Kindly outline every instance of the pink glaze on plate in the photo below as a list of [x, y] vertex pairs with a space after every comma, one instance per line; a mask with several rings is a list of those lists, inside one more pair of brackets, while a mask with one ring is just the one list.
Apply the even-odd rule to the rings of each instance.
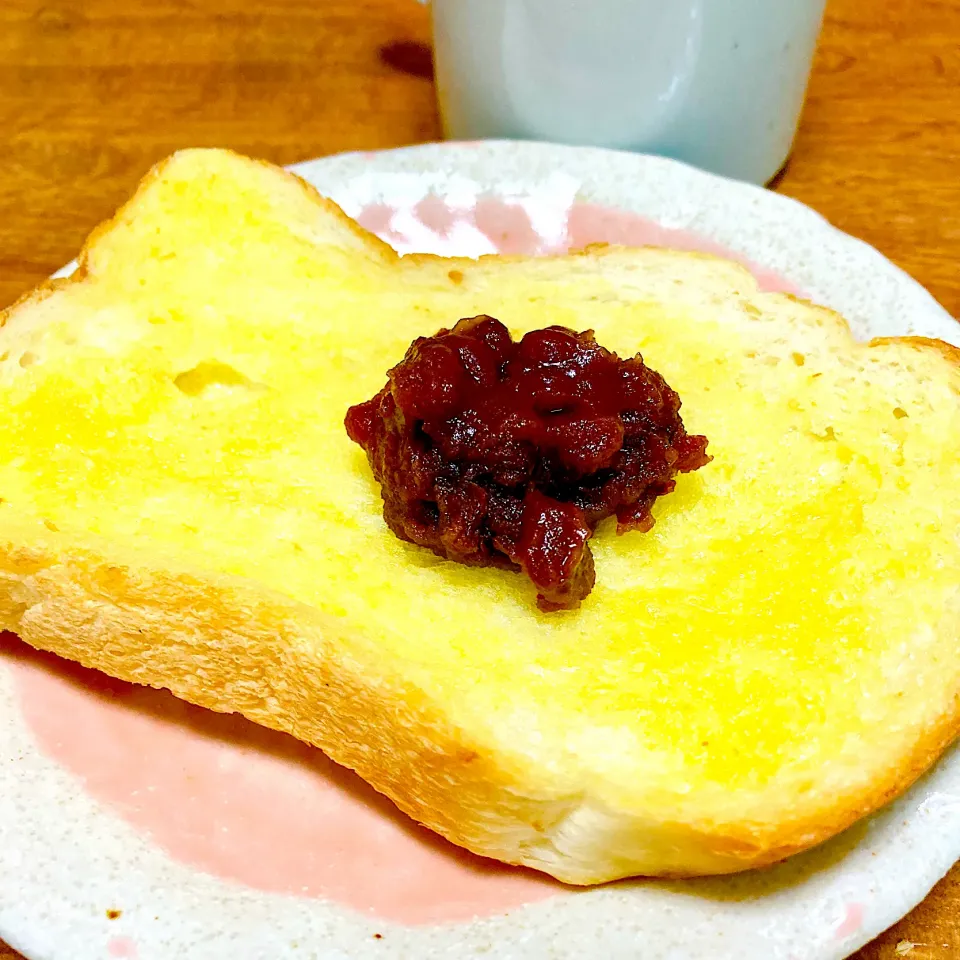
[[[43, 751], [79, 778], [87, 791], [177, 859], [208, 873], [264, 891], [329, 899], [372, 916], [407, 924], [435, 923], [495, 915], [569, 890], [548, 878], [472, 856], [414, 824], [352, 773], [332, 763], [321, 752], [235, 716], [218, 715], [186, 704], [166, 693], [123, 683], [31, 649], [10, 635], [0, 636], [0, 659], [12, 672], [26, 721]], [[568, 210], [563, 236], [539, 237], [523, 204], [485, 197], [473, 209], [451, 208], [442, 199], [426, 196], [409, 209], [438, 245], [459, 226], [461, 238], [473, 230], [482, 245], [511, 253], [544, 253], [603, 241], [629, 245], [655, 244], [734, 255], [701, 236], [662, 227], [636, 214], [577, 203]], [[395, 208], [379, 203], [360, 212], [359, 222], [400, 247], [405, 238], [393, 227]], [[790, 283], [773, 273], [749, 264], [766, 290], [795, 290]], [[123, 937], [110, 942], [112, 957], [134, 956]], [[851, 915], [843, 928], [859, 920]]]
[[861, 928], [864, 922], [865, 910], [864, 904], [859, 902], [845, 904], [844, 915], [834, 933], [835, 940], [842, 940], [847, 938], [858, 932]]
[[138, 954], [136, 943], [131, 939], [127, 937], [113, 937], [108, 941], [107, 948], [109, 956], [118, 960], [137, 960]]
[[209, 873], [265, 891], [330, 899], [376, 917], [412, 924], [460, 920], [497, 914], [566, 889], [548, 878], [481, 858], [455, 847], [409, 820], [353, 773], [331, 762], [318, 750], [233, 715], [216, 714], [178, 700], [168, 693], [125, 683], [32, 649], [7, 633], [0, 642], [0, 660], [13, 669], [25, 719], [42, 749], [79, 777], [90, 795], [105, 803], [177, 859]]
[[[764, 291], [800, 294], [798, 288], [783, 276], [696, 232], [663, 226], [638, 214], [588, 203], [573, 203], [566, 212], [565, 227], [557, 237], [545, 237], [538, 234], [527, 211], [521, 203], [492, 196], [480, 197], [471, 208], [452, 208], [440, 197], [430, 194], [408, 209], [420, 226], [428, 230], [435, 245], [446, 255], [458, 255], [457, 246], [464, 234], [455, 235], [455, 227], [473, 229], [487, 241], [491, 249], [504, 254], [549, 254], [581, 249], [596, 242], [627, 246], [655, 246], [714, 254], [737, 261], [751, 271]], [[401, 249], [411, 240], [396, 225], [397, 208], [381, 203], [367, 205], [355, 218], [367, 229]], [[443, 249], [445, 240], [449, 240], [449, 249]]]
[[753, 273], [761, 288], [766, 291], [799, 294], [798, 288], [779, 274], [697, 233], [679, 229], [663, 227], [653, 221], [625, 211], [588, 204], [575, 204], [568, 215], [566, 241], [570, 249], [581, 249], [591, 243], [603, 242], [628, 246], [658, 246], [687, 251], [695, 251], [714, 254], [738, 261]]

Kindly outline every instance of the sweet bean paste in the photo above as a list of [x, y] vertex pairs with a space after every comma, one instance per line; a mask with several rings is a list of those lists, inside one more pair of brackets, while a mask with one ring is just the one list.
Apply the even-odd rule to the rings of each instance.
[[558, 325], [530, 332], [516, 343], [501, 321], [482, 315], [414, 341], [377, 396], [347, 410], [346, 431], [366, 452], [383, 497], [385, 521], [397, 536], [464, 564], [519, 569], [534, 582], [542, 610], [576, 608], [595, 586], [595, 568], [588, 542], [599, 521], [616, 514], [619, 532], [651, 529], [653, 501], [674, 489], [676, 473], [695, 470], [708, 462], [706, 437], [688, 435], [679, 416], [680, 398], [639, 356], [624, 360], [597, 343], [591, 330], [580, 334]]

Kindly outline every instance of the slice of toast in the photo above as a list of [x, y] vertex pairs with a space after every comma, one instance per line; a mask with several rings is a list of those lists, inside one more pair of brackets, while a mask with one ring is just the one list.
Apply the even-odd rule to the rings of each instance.
[[[593, 248], [580, 255], [541, 259], [398, 257], [294, 176], [224, 151], [187, 151], [158, 166], [128, 205], [89, 240], [74, 278], [47, 284], [0, 318], [0, 625], [33, 644], [126, 680], [167, 688], [188, 701], [290, 732], [354, 769], [414, 818], [474, 851], [584, 885], [633, 874], [686, 875], [728, 872], [772, 862], [829, 837], [906, 788], [952, 740], [959, 726], [960, 370], [953, 347], [914, 339], [857, 344], [838, 315], [782, 295], [760, 293], [745, 270], [717, 258], [652, 249]], [[652, 532], [618, 537], [610, 521], [592, 539], [598, 585], [577, 612], [541, 613], [530, 581], [509, 571], [459, 566], [396, 538], [383, 523], [379, 493], [363, 454], [342, 427], [347, 406], [372, 396], [413, 339], [482, 312], [502, 319], [515, 334], [550, 324], [595, 330], [599, 342], [627, 357], [637, 352], [680, 393], [687, 430], [707, 435], [714, 459], [657, 502]]]

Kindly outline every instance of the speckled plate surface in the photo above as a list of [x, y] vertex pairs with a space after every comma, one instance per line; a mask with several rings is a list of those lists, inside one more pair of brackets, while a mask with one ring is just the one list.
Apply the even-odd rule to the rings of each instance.
[[[0, 638], [0, 936], [35, 960], [167, 960], [172, 957], [342, 960], [346, 958], [580, 958], [832, 960], [846, 956], [912, 908], [960, 855], [960, 755], [955, 750], [898, 802], [822, 847], [765, 872], [690, 882], [626, 882], [582, 892], [461, 853], [406, 821], [359, 781], [307, 747], [233, 717], [212, 716], [159, 692], [132, 687], [38, 654], [8, 635]], [[841, 233], [812, 211], [781, 196], [707, 175], [670, 161], [608, 151], [529, 144], [440, 144], [374, 154], [349, 154], [303, 164], [295, 170], [399, 249], [475, 255], [500, 250], [545, 253], [592, 241], [650, 242], [727, 251], [750, 265], [765, 286], [798, 291], [845, 314], [858, 337], [914, 333], [960, 342], [960, 327], [922, 288], [869, 247]]]

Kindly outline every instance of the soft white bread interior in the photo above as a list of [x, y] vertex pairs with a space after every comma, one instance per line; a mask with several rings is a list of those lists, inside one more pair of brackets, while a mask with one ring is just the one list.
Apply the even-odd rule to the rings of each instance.
[[[780, 295], [761, 293], [745, 270], [717, 258], [659, 250], [596, 248], [569, 257], [467, 261], [397, 256], [297, 179], [275, 168], [220, 151], [186, 151], [158, 166], [116, 218], [91, 236], [75, 278], [45, 285], [0, 318], [0, 625], [35, 646], [219, 711], [233, 711], [307, 741], [354, 769], [417, 820], [475, 851], [583, 885], [633, 874], [682, 875], [730, 872], [774, 861], [829, 837], [907, 787], [951, 741], [959, 728], [960, 370], [952, 347], [910, 339], [859, 345], [835, 313]], [[686, 428], [707, 435], [714, 460], [657, 503], [653, 531], [619, 537], [605, 524], [592, 541], [599, 583], [578, 612], [540, 613], [529, 581], [506, 571], [460, 567], [400, 541], [383, 525], [379, 494], [364, 457], [342, 428], [347, 405], [372, 397], [413, 338], [481, 312], [497, 316], [516, 334], [552, 323], [596, 331], [598, 341], [626, 356], [638, 351], [681, 395]]]

